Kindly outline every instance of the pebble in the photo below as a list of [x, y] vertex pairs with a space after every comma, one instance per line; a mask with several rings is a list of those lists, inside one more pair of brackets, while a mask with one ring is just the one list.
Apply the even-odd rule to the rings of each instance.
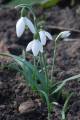
[[18, 87], [18, 89], [22, 90], [26, 87], [25, 83], [20, 83]]
[[33, 101], [31, 100], [29, 100], [20, 104], [19, 109], [18, 109], [21, 114], [28, 113], [35, 110], [36, 107], [35, 106]]
[[0, 105], [0, 109], [3, 110], [1, 109], [5, 109], [6, 105]]

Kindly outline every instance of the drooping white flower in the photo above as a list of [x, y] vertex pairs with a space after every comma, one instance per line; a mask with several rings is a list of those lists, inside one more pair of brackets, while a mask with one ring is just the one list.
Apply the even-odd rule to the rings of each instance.
[[36, 32], [35, 28], [32, 22], [26, 17], [24, 18], [25, 20], [25, 25], [27, 25], [30, 30], [34, 35]]
[[49, 32], [42, 30], [39, 32], [40, 38], [42, 45], [45, 45], [46, 43], [47, 37], [50, 41], [51, 40], [53, 39], [51, 34]]
[[60, 37], [62, 38], [66, 38], [70, 36], [71, 32], [70, 34], [70, 31], [64, 31], [60, 33]]
[[16, 26], [16, 31], [17, 37], [21, 37], [21, 36], [25, 30], [25, 29], [26, 24], [32, 33], [36, 33], [35, 27], [34, 26], [32, 22], [31, 23], [31, 19], [30, 21], [27, 17], [22, 17], [17, 21]]
[[22, 17], [17, 21], [16, 26], [16, 31], [17, 37], [21, 37], [21, 36], [23, 33], [25, 29], [25, 26], [24, 17]]
[[41, 43], [38, 39], [36, 40], [35, 38], [34, 40], [30, 42], [27, 46], [26, 51], [28, 51], [32, 50], [34, 56], [37, 56], [39, 52], [43, 53], [43, 47]]

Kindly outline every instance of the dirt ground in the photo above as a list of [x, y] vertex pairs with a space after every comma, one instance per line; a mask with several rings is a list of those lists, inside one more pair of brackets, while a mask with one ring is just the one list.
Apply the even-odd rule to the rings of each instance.
[[[63, 30], [71, 30], [71, 36], [66, 40], [70, 40], [68, 41], [60, 41], [58, 46], [57, 53], [56, 64], [56, 68], [54, 73], [54, 77], [58, 80], [62, 80], [69, 77], [80, 73], [80, 5], [78, 4], [72, 7], [68, 6], [67, 4], [64, 8], [61, 6], [57, 6], [47, 10], [40, 8], [36, 11], [39, 11], [35, 14], [41, 18], [45, 18], [45, 29], [46, 29], [51, 32], [52, 36], [58, 33]], [[43, 105], [37, 95], [34, 95], [31, 90], [27, 87], [23, 78], [16, 70], [9, 69], [6, 67], [0, 67], [0, 120], [47, 120], [47, 111], [46, 106]], [[11, 8], [7, 8], [3, 7], [5, 8], [0, 8], [0, 52], [4, 52], [7, 51], [13, 54], [19, 55], [22, 53], [22, 49], [25, 48], [29, 41], [32, 40], [32, 36], [30, 32], [26, 32], [21, 38], [17, 38], [15, 30], [15, 26], [17, 21], [19, 17], [19, 11]], [[70, 108], [67, 117], [68, 120], [80, 120], [80, 82], [76, 81], [72, 81], [74, 82], [69, 82], [64, 88], [70, 92], [74, 92], [74, 96], [71, 101]], [[55, 107], [52, 118], [52, 120], [60, 120], [60, 109]], [[51, 58], [50, 54], [53, 48], [52, 43], [53, 42], [49, 42], [46, 47], [48, 56], [48, 61], [49, 63]], [[2, 66], [8, 62], [10, 62], [10, 60], [6, 58], [0, 57], [0, 66]], [[27, 107], [25, 111], [19, 108], [24, 106], [26, 104]]]

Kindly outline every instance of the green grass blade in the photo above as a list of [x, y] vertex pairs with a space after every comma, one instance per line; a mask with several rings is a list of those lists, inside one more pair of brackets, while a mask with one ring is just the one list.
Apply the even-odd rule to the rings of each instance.
[[[40, 89], [45, 91], [45, 79], [44, 74], [38, 72], [36, 68], [29, 62], [25, 60], [25, 59], [18, 56], [13, 55], [6, 53], [0, 53], [0, 55], [7, 56], [13, 58], [18, 64], [18, 66], [19, 64], [22, 69], [21, 71], [24, 76], [26, 81], [32, 86], [32, 88]], [[38, 81], [40, 81], [40, 84], [38, 84]], [[35, 78], [36, 76], [36, 80]]]
[[57, 4], [60, 0], [44, 0], [45, 1], [42, 1], [41, 5], [43, 6], [41, 7], [47, 8], [51, 7]]
[[61, 112], [62, 116], [62, 120], [66, 120], [66, 114], [68, 107], [69, 101], [73, 94], [72, 92], [67, 98], [67, 100], [65, 102]]
[[80, 79], [80, 74], [73, 76], [64, 80], [63, 80], [61, 84], [56, 87], [58, 88], [54, 90], [51, 94], [52, 94], [56, 93], [64, 87], [67, 82], [74, 80], [78, 80], [79, 77]]

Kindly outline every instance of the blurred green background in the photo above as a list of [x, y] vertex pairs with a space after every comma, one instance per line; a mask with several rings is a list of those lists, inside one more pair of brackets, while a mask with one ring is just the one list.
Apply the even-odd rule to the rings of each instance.
[[16, 6], [16, 5], [23, 4], [32, 4], [30, 5], [36, 4], [40, 5], [45, 8], [53, 6], [57, 4], [60, 0], [6, 0], [8, 1], [4, 1], [9, 5]]

